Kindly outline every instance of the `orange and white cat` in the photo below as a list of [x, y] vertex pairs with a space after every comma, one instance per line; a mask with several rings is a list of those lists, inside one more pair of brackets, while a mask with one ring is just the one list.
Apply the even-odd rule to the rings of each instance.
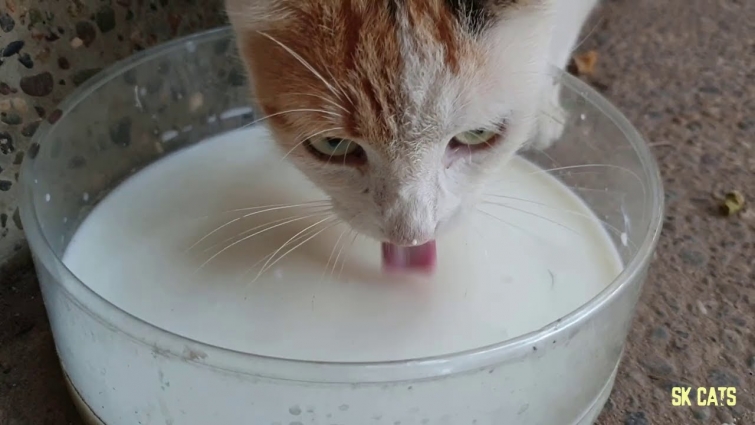
[[549, 70], [551, 65], [564, 69], [584, 23], [598, 0], [226, 0], [226, 9], [235, 32], [241, 57], [249, 73], [255, 103], [270, 118], [268, 123], [278, 143], [298, 168], [331, 197], [335, 213], [359, 232], [383, 242], [384, 264], [397, 268], [431, 268], [435, 260], [435, 238], [442, 229], [475, 204], [488, 178], [528, 141], [545, 147], [561, 135], [563, 114]]

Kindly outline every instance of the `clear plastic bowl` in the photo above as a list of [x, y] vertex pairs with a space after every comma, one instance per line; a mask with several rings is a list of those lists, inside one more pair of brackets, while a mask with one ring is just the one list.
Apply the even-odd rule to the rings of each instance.
[[[158, 328], [112, 305], [84, 284], [60, 262], [68, 242], [94, 206], [125, 179], [168, 154], [212, 136], [248, 124], [255, 114], [249, 109], [245, 75], [236, 55], [231, 30], [224, 28], [187, 37], [140, 53], [94, 76], [68, 98], [37, 133], [22, 170], [22, 218], [34, 258], [61, 365], [83, 414], [93, 423], [131, 425], [139, 423], [300, 425], [305, 423], [358, 425], [463, 424], [593, 424], [611, 391], [637, 301], [660, 232], [663, 206], [662, 185], [656, 164], [644, 140], [622, 114], [596, 92], [568, 74], [557, 73], [564, 86], [563, 100], [568, 112], [565, 137], [548, 150], [521, 153], [543, 168], [561, 166], [558, 176], [568, 186], [607, 188], [621, 198], [587, 190], [578, 193], [596, 215], [625, 234], [613, 240], [625, 266], [619, 277], [588, 303], [545, 328], [495, 345], [441, 357], [382, 363], [338, 363], [293, 361], [230, 351], [187, 339]], [[582, 164], [606, 164], [586, 172], [577, 172]], [[129, 357], [129, 362], [113, 361], [114, 350]], [[627, 171], [639, 177], [627, 179]]]

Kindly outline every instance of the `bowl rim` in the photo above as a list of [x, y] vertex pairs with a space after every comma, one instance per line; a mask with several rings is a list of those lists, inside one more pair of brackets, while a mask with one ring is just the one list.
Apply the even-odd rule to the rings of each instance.
[[[21, 172], [20, 210], [22, 221], [38, 272], [41, 265], [48, 271], [54, 271], [55, 286], [60, 287], [66, 296], [85, 312], [109, 328], [121, 331], [134, 341], [154, 347], [155, 353], [226, 372], [293, 381], [348, 384], [408, 381], [420, 379], [434, 379], [504, 363], [532, 353], [532, 348], [563, 334], [572, 335], [579, 330], [580, 324], [595, 316], [639, 279], [649, 264], [660, 235], [664, 207], [663, 184], [657, 163], [642, 135], [615, 106], [586, 83], [563, 71], [552, 68], [557, 72], [563, 86], [576, 93], [613, 123], [622, 133], [634, 150], [649, 181], [646, 196], [650, 201], [650, 221], [643, 240], [636, 252], [618, 276], [604, 289], [578, 308], [554, 322], [520, 336], [490, 345], [442, 355], [400, 360], [361, 362], [342, 362], [314, 361], [268, 356], [232, 350], [184, 337], [150, 323], [118, 307], [91, 289], [72, 272], [55, 253], [41, 226], [33, 200], [34, 188], [31, 181], [33, 158], [27, 154]], [[40, 129], [31, 140], [39, 146], [66, 115], [98, 88], [138, 66], [182, 48], [190, 49], [198, 43], [209, 43], [224, 40], [235, 42], [231, 26], [225, 26], [189, 35], [149, 48], [117, 62], [85, 82], [62, 101], [57, 108], [63, 113], [59, 120]], [[194, 351], [210, 355], [201, 356], [185, 354], [189, 347]]]

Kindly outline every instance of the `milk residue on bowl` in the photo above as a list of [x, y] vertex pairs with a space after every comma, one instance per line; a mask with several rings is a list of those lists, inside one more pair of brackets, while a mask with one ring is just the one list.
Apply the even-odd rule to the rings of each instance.
[[[484, 198], [499, 205], [483, 204], [448, 233], [438, 238], [438, 269], [432, 277], [384, 275], [380, 269], [380, 248], [378, 242], [354, 234], [344, 223], [331, 227], [292, 250], [309, 236], [331, 223], [321, 203], [292, 208], [274, 207], [267, 213], [253, 207], [299, 204], [326, 200], [326, 196], [286, 161], [262, 126], [217, 136], [162, 159], [139, 172], [110, 193], [83, 222], [65, 252], [64, 263], [91, 289], [123, 310], [158, 327], [187, 338], [236, 351], [290, 359], [336, 362], [390, 361], [442, 355], [484, 347], [540, 329], [580, 307], [606, 288], [623, 269], [612, 241], [589, 209], [566, 186], [522, 158], [514, 158], [487, 192], [503, 196]], [[273, 265], [259, 275], [261, 265]], [[276, 228], [260, 233], [266, 226]]]

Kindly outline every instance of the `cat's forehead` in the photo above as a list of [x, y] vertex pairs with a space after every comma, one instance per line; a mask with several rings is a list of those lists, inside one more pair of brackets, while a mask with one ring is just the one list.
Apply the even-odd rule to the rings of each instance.
[[[499, 9], [519, 3], [513, 0], [271, 0], [263, 13], [269, 24], [249, 25], [242, 44], [242, 54], [249, 63], [256, 86], [257, 96], [267, 113], [277, 113], [275, 124], [283, 126], [311, 128], [313, 122], [320, 123], [316, 131], [326, 131], [328, 127], [342, 131], [351, 137], [384, 144], [394, 141], [405, 141], [445, 130], [443, 126], [465, 101], [465, 90], [473, 82], [484, 53], [477, 37]], [[295, 113], [285, 113], [289, 110], [307, 110]]]

